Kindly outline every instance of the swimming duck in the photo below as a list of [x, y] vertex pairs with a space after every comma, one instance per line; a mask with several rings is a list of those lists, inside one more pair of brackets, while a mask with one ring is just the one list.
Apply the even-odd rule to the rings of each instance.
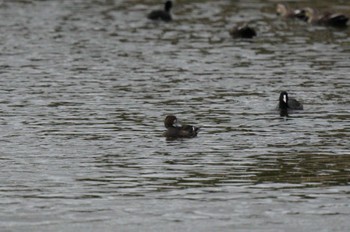
[[317, 10], [309, 7], [304, 9], [306, 13], [305, 14], [307, 18], [307, 22], [311, 23], [309, 24], [337, 27], [346, 27], [349, 19], [346, 15], [338, 13], [334, 13], [326, 12], [324, 14], [320, 14]]
[[172, 7], [172, 1], [169, 0], [164, 3], [164, 10], [155, 10], [151, 12], [147, 15], [147, 18], [151, 20], [161, 20], [167, 22], [171, 21], [172, 19], [172, 17], [170, 11]]
[[307, 21], [307, 18], [305, 14], [306, 13], [305, 10], [301, 9], [292, 9], [285, 5], [280, 3], [281, 4], [277, 4], [276, 8], [276, 12], [278, 16], [279, 15], [285, 18], [295, 18], [299, 19], [303, 21]]
[[191, 138], [196, 137], [198, 133], [200, 128], [194, 126], [188, 125], [182, 125], [182, 126], [177, 124], [178, 122], [176, 116], [172, 115], [167, 115], [164, 121], [164, 125], [167, 130], [163, 133], [163, 136], [167, 138], [174, 138], [172, 139], [181, 138]]

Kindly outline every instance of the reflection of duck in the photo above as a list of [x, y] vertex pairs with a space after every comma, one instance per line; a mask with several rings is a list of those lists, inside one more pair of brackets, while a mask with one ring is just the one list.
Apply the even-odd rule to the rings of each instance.
[[321, 14], [315, 9], [309, 7], [304, 9], [307, 20], [310, 24], [321, 25], [337, 27], [345, 27], [347, 26], [347, 22], [349, 18], [343, 14], [337, 13], [333, 13], [327, 12], [323, 14]]
[[283, 4], [277, 4], [276, 8], [276, 12], [278, 16], [279, 15], [285, 18], [296, 18], [305, 21], [307, 20], [305, 13], [305, 10], [301, 9], [292, 9]]
[[165, 2], [164, 6], [164, 10], [155, 10], [149, 13], [147, 17], [148, 19], [155, 20], [161, 20], [167, 22], [171, 21], [172, 19], [172, 15], [171, 17], [170, 11], [172, 7], [172, 1], [169, 0]]
[[293, 98], [289, 98], [288, 95], [289, 94], [285, 91], [282, 91], [280, 94], [278, 108], [280, 111], [280, 116], [288, 116], [288, 110], [303, 110], [303, 106], [300, 102]]
[[172, 115], [169, 115], [165, 118], [164, 123], [164, 124], [167, 129], [163, 134], [164, 137], [175, 139], [178, 138], [191, 138], [196, 137], [198, 133], [200, 128], [194, 126], [188, 125], [182, 125], [182, 126], [177, 124], [177, 120], [176, 116]]
[[234, 38], [252, 38], [256, 36], [257, 35], [255, 30], [247, 25], [248, 24], [245, 24], [241, 26], [235, 26], [230, 30], [229, 31], [230, 35]]

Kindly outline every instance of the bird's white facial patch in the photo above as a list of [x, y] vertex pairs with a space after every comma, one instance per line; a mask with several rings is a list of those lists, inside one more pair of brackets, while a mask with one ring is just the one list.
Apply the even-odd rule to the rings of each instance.
[[173, 121], [173, 125], [176, 126], [177, 123], [177, 119], [176, 119]]
[[286, 104], [287, 102], [287, 96], [285, 94], [283, 97], [283, 100]]

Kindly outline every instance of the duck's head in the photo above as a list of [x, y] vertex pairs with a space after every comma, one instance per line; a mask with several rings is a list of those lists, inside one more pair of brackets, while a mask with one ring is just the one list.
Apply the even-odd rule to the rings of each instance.
[[288, 108], [288, 93], [286, 91], [282, 91], [280, 94], [279, 100], [280, 108]]
[[172, 1], [169, 0], [165, 2], [164, 9], [167, 13], [168, 12], [171, 10], [173, 4]]
[[276, 10], [277, 15], [283, 16], [287, 15], [288, 11], [288, 9], [286, 5], [279, 3], [278, 5], [277, 3]]
[[314, 21], [312, 20], [316, 18], [317, 18], [318, 14], [318, 11], [317, 10], [310, 7], [305, 7], [307, 8], [303, 8], [302, 11], [304, 11], [304, 13], [305, 21], [310, 22]]
[[176, 116], [172, 115], [168, 115], [168, 117], [167, 115], [164, 121], [164, 126], [167, 128], [172, 127], [176, 127], [177, 125], [177, 120]]

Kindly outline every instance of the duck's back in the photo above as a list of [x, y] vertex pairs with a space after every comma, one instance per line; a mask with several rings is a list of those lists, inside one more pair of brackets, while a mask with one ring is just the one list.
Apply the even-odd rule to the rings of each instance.
[[168, 22], [172, 20], [171, 14], [170, 13], [163, 10], [157, 10], [150, 12], [147, 17], [148, 19], [155, 20], [162, 20], [166, 22]]
[[326, 25], [337, 27], [345, 27], [349, 19], [347, 16], [340, 14], [332, 14], [327, 16], [326, 16], [324, 20]]
[[189, 125], [186, 125], [182, 126], [181, 130], [181, 134], [185, 137], [193, 137], [197, 136], [198, 132], [199, 132], [199, 128], [194, 126]]
[[288, 106], [290, 109], [297, 110], [303, 110], [303, 106], [300, 102], [293, 98], [289, 98], [288, 102]]
[[171, 127], [167, 128], [167, 132], [166, 130], [163, 134], [164, 137], [171, 138], [191, 138], [196, 137], [199, 131], [199, 128], [197, 127], [192, 126], [188, 125], [183, 125], [185, 126], [177, 127]]

